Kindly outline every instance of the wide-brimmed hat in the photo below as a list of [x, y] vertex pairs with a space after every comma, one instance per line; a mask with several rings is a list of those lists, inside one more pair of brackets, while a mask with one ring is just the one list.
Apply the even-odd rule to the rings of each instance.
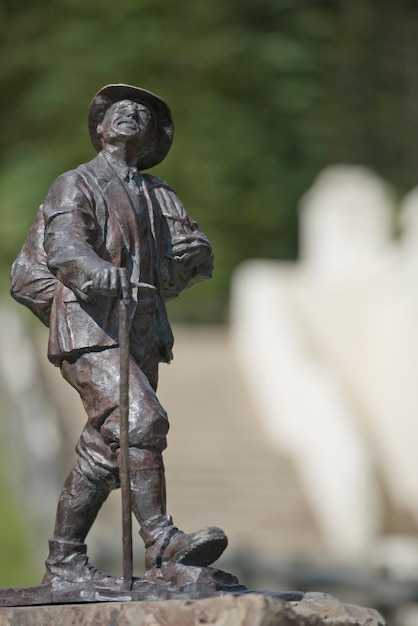
[[171, 112], [165, 101], [153, 93], [144, 89], [125, 84], [109, 84], [99, 90], [90, 103], [88, 115], [88, 124], [90, 136], [94, 147], [99, 152], [102, 148], [100, 137], [97, 132], [97, 125], [102, 122], [107, 111], [114, 103], [124, 100], [131, 100], [144, 105], [152, 111], [156, 126], [156, 139], [155, 146], [152, 152], [139, 160], [137, 169], [148, 169], [158, 164], [165, 158], [172, 144], [174, 128]]

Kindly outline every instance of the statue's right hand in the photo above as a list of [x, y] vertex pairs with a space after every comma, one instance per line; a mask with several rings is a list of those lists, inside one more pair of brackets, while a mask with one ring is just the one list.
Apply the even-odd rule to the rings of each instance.
[[108, 267], [92, 272], [88, 286], [91, 291], [96, 294], [111, 296], [118, 296], [122, 294], [123, 290], [126, 286], [127, 281], [125, 268], [121, 268], [110, 265]]

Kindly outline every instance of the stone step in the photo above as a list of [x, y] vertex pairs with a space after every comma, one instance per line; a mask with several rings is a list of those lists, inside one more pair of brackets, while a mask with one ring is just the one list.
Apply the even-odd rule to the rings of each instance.
[[252, 545], [261, 553], [271, 556], [275, 553], [314, 554], [324, 547], [292, 464], [283, 454], [271, 447], [253, 403], [247, 391], [230, 343], [227, 329], [215, 327], [193, 329], [178, 326], [175, 330], [175, 358], [170, 368], [161, 368], [159, 396], [170, 417], [169, 447], [165, 453], [170, 510], [175, 516], [176, 522], [188, 526], [216, 523], [224, 527], [230, 536], [231, 544], [237, 549]]

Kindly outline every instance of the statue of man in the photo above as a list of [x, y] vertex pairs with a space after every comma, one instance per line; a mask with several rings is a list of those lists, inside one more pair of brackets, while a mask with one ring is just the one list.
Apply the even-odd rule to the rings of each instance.
[[123, 277], [121, 268], [125, 268], [132, 288], [130, 301], [129, 428], [129, 454], [132, 510], [140, 526], [140, 534], [145, 544], [145, 565], [148, 570], [169, 562], [206, 567], [218, 558], [228, 543], [222, 529], [214, 527], [186, 535], [176, 528], [166, 510], [165, 479], [162, 452], [165, 448], [168, 423], [167, 415], [156, 396], [159, 362], [170, 362], [173, 340], [164, 302], [199, 280], [211, 276], [213, 255], [209, 241], [189, 216], [173, 191], [163, 180], [140, 172], [161, 162], [171, 148], [173, 125], [170, 109], [161, 98], [143, 89], [122, 84], [104, 86], [93, 99], [89, 111], [89, 131], [98, 154], [93, 160], [61, 175], [52, 185], [26, 243], [12, 269], [12, 295], [31, 308], [49, 327], [48, 358], [60, 368], [63, 376], [80, 394], [88, 419], [77, 444], [77, 462], [67, 478], [58, 503], [55, 526], [43, 582], [90, 582], [101, 586], [114, 584], [114, 579], [93, 567], [86, 556], [85, 539], [101, 507], [111, 490], [119, 487], [119, 394], [118, 297], [121, 293]]

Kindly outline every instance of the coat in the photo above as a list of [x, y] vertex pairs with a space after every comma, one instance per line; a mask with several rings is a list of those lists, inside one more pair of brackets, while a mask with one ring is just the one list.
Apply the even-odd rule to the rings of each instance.
[[[43, 205], [44, 229], [43, 249], [49, 270], [56, 278], [48, 312], [49, 334], [48, 357], [57, 365], [64, 359], [91, 350], [115, 346], [118, 342], [118, 298], [89, 294], [85, 287], [93, 272], [112, 265], [127, 268], [128, 274], [135, 282], [142, 279], [140, 272], [145, 245], [147, 264], [147, 280], [154, 288], [157, 341], [161, 361], [170, 362], [173, 338], [166, 312], [165, 300], [178, 294], [181, 290], [199, 280], [210, 277], [213, 259], [210, 243], [195, 222], [191, 220], [174, 191], [163, 181], [151, 175], [144, 175], [140, 195], [131, 192], [116, 174], [101, 152], [93, 160], [59, 176], [51, 187]], [[28, 296], [22, 286], [30, 264], [26, 258], [24, 264], [19, 256], [12, 269], [12, 295], [28, 306]], [[130, 324], [134, 323], [135, 313], [149, 298], [150, 289], [145, 295], [141, 288], [133, 287], [130, 308]], [[142, 210], [142, 224], [139, 228], [138, 215]], [[31, 247], [26, 241], [26, 257]]]

